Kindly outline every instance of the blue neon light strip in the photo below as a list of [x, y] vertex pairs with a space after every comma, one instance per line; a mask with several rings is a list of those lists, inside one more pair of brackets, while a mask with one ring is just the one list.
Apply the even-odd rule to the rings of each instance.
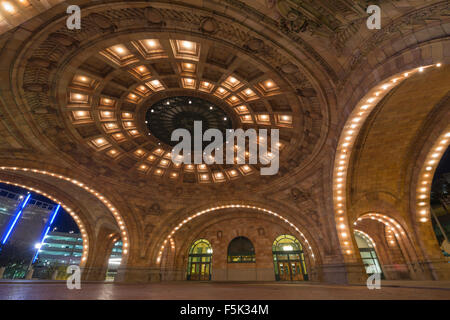
[[19, 219], [20, 218], [25, 207], [28, 203], [30, 199], [31, 195], [31, 193], [29, 193], [25, 199], [22, 203], [22, 204], [19, 208], [18, 212], [15, 215], [15, 217], [10, 226], [7, 232], [4, 236], [2, 240], [2, 245], [4, 245], [10, 236]]
[[38, 256], [40, 249], [42, 246], [45, 239], [45, 238], [50, 230], [51, 226], [59, 211], [61, 206], [60, 207], [59, 203], [53, 212], [50, 219], [48, 220], [45, 228], [43, 229], [45, 230], [41, 237], [40, 241], [40, 245], [35, 254], [32, 263], [34, 263], [35, 262]]

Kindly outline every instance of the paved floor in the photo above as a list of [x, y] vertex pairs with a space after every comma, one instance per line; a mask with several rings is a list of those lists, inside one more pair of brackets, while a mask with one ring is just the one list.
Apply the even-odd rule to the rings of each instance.
[[263, 300], [274, 299], [278, 300], [345, 299], [439, 299], [450, 300], [450, 282], [411, 282], [393, 283], [387, 282], [383, 283], [380, 290], [370, 290], [363, 286], [348, 286], [313, 283], [218, 283], [196, 282], [173, 282], [142, 284], [82, 283], [82, 290], [68, 290], [64, 282], [38, 282], [34, 281], [10, 282], [1, 281], [0, 286], [0, 299], [43, 299], [47, 300], [62, 299], [131, 299], [190, 300], [194, 299], [205, 300]]

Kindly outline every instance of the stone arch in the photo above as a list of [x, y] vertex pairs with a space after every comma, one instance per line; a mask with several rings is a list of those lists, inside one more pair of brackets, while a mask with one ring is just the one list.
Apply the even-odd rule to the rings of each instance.
[[0, 173], [0, 182], [3, 183], [16, 186], [21, 187], [46, 197], [58, 204], [69, 213], [78, 227], [81, 233], [83, 242], [83, 249], [80, 264], [81, 268], [87, 267], [91, 262], [93, 254], [93, 247], [92, 243], [96, 240], [96, 234], [89, 217], [88, 210], [83, 206], [78, 204], [68, 195], [63, 191], [33, 179], [26, 179], [3, 173]]
[[[410, 279], [426, 279], [430, 276], [429, 271], [423, 263], [420, 254], [421, 254], [417, 247], [415, 238], [410, 227], [403, 222], [383, 213], [368, 212], [360, 215], [353, 223], [353, 230], [357, 229], [364, 232], [370, 236], [377, 239], [378, 248], [378, 252], [382, 258], [382, 264], [388, 278], [392, 279], [405, 278], [405, 276]], [[399, 275], [399, 272], [390, 268], [394, 264], [399, 265], [398, 260], [401, 260], [400, 266], [403, 263], [403, 275]], [[392, 257], [388, 256], [396, 252], [397, 256], [397, 262], [392, 262]], [[384, 228], [377, 228], [373, 222], [382, 224]], [[372, 222], [368, 224], [366, 221]], [[406, 269], [408, 274], [405, 274]], [[399, 252], [401, 256], [398, 256]]]
[[[177, 245], [174, 252], [169, 244], [164, 251], [159, 266], [166, 266], [172, 264], [167, 273], [169, 279], [184, 279], [185, 269], [187, 261], [187, 253], [191, 244], [195, 239], [202, 238], [207, 239], [211, 244], [213, 248], [213, 280], [227, 280], [226, 271], [228, 269], [227, 258], [227, 249], [230, 241], [239, 236], [247, 237], [253, 244], [255, 248], [256, 258], [256, 264], [264, 269], [255, 277], [262, 279], [274, 281], [272, 250], [272, 243], [271, 239], [276, 237], [279, 233], [296, 234], [296, 230], [284, 223], [280, 219], [267, 215], [262, 216], [258, 213], [253, 211], [241, 211], [237, 209], [230, 212], [222, 212], [213, 216], [206, 215], [193, 221], [178, 233], [174, 234], [172, 238]], [[310, 252], [305, 250], [306, 263], [308, 267], [308, 272], [314, 280], [318, 280], [319, 274], [317, 269], [319, 262], [312, 259]], [[303, 247], [309, 246], [299, 237]], [[230, 228], [229, 225], [233, 225], [232, 231]], [[171, 259], [170, 263], [164, 262]], [[246, 227], [254, 225], [254, 227]]]
[[[366, 119], [373, 116], [373, 110], [379, 110], [381, 105], [388, 102], [392, 95], [395, 95], [398, 90], [391, 90], [400, 87], [404, 87], [403, 82], [413, 77], [419, 77], [421, 73], [426, 73], [438, 68], [443, 67], [448, 60], [437, 41], [422, 44], [414, 50], [415, 59], [411, 59], [411, 51], [402, 52], [399, 56], [392, 57], [375, 66], [373, 71], [363, 77], [358, 73], [361, 81], [358, 85], [358, 90], [353, 91], [350, 95], [344, 95], [342, 101], [346, 101], [344, 112], [345, 116], [341, 120], [341, 135], [338, 143], [333, 172], [333, 197], [336, 225], [341, 246], [345, 261], [352, 263], [357, 262], [358, 258], [355, 254], [353, 242], [342, 238], [349, 235], [348, 229], [351, 221], [347, 221], [348, 209], [350, 196], [349, 182], [345, 179], [349, 176], [346, 170], [355, 169], [349, 165], [350, 161], [355, 161], [355, 154], [353, 150], [355, 142], [364, 143], [360, 132], [361, 128], [367, 129], [368, 125]], [[433, 56], [427, 55], [431, 47], [435, 51]], [[448, 42], [447, 40], [440, 40], [442, 44]], [[378, 211], [372, 207], [367, 210]], [[401, 199], [396, 199], [401, 203]], [[410, 225], [409, 221], [405, 222]]]
[[[219, 211], [226, 209], [238, 209], [253, 210], [262, 213], [268, 214], [273, 216], [287, 224], [294, 229], [301, 237], [305, 242], [313, 260], [316, 260], [316, 256], [315, 257], [314, 251], [318, 251], [315, 249], [313, 250], [312, 246], [316, 246], [308, 240], [300, 229], [297, 227], [290, 221], [274, 211], [257, 206], [237, 203], [238, 204], [229, 204], [221, 205], [214, 207], [210, 207], [203, 210], [199, 210], [191, 214], [186, 218], [180, 222], [179, 222], [177, 226], [172, 229], [168, 235], [166, 235], [164, 241], [159, 248], [159, 252], [157, 253], [156, 258], [157, 263], [159, 263], [161, 259], [162, 254], [166, 245], [169, 240], [176, 232], [179, 229], [192, 220], [202, 215], [210, 212]], [[321, 259], [318, 254], [317, 259]]]
[[[104, 259], [105, 252], [102, 248], [107, 245], [108, 240], [105, 236], [112, 232], [120, 232], [121, 236], [127, 240], [123, 253], [124, 255], [122, 262], [124, 267], [127, 263], [130, 243], [127, 228], [123, 219], [119, 212], [118, 208], [107, 198], [90, 186], [76, 179], [72, 179], [67, 176], [52, 171], [35, 169], [31, 167], [3, 166], [0, 169], [0, 174], [9, 177], [9, 182], [22, 181], [26, 182], [31, 181], [31, 185], [41, 185], [44, 189], [53, 189], [56, 194], [66, 194], [72, 190], [70, 198], [72, 198], [72, 203], [80, 202], [91, 208], [83, 208], [84, 224], [80, 231], [87, 237], [85, 231], [89, 225], [91, 245], [87, 247], [89, 251], [84, 252], [82, 257], [83, 267], [83, 277], [94, 280], [101, 279], [104, 268], [105, 270]], [[81, 223], [80, 218], [71, 210], [67, 211], [73, 215], [75, 222]], [[30, 190], [37, 192], [42, 190], [29, 186]], [[97, 259], [96, 255], [102, 255], [103, 258]], [[77, 204], [72, 206], [76, 208], [81, 205]], [[90, 259], [86, 258], [90, 255]]]

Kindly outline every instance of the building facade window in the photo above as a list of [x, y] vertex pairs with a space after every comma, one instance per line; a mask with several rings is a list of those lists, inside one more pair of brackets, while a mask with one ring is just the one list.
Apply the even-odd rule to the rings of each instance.
[[187, 280], [211, 280], [211, 267], [212, 253], [213, 253], [211, 245], [209, 241], [205, 239], [200, 239], [195, 241], [191, 247], [189, 252], [187, 274]]
[[252, 243], [248, 238], [244, 237], [238, 237], [233, 239], [230, 243], [228, 247], [228, 263], [255, 263], [255, 251], [254, 247]]
[[301, 281], [308, 280], [308, 275], [303, 250], [301, 244], [294, 236], [288, 235], [281, 235], [275, 239], [272, 249], [274, 262], [275, 277], [277, 281]]

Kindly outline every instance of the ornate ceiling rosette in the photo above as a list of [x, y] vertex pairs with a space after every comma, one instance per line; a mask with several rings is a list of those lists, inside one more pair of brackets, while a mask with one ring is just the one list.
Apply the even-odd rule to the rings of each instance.
[[244, 180], [251, 184], [260, 185], [259, 165], [205, 165], [175, 165], [170, 159], [171, 145], [157, 134], [152, 134], [153, 128], [146, 121], [146, 112], [159, 101], [181, 97], [203, 100], [220, 109], [235, 128], [280, 129], [280, 173], [263, 179], [268, 182], [311, 163], [320, 148], [327, 130], [327, 112], [318, 90], [302, 71], [302, 63], [272, 40], [241, 24], [231, 24], [228, 17], [203, 10], [192, 11], [187, 7], [156, 3], [148, 4], [127, 2], [127, 7], [114, 4], [107, 6], [91, 6], [83, 8], [84, 17], [81, 30], [67, 30], [63, 17], [48, 25], [29, 40], [17, 60], [24, 68], [16, 68], [17, 91], [22, 93], [23, 105], [31, 115], [30, 120], [45, 137], [42, 142], [64, 153], [67, 159], [87, 170], [95, 170], [98, 174], [122, 182], [152, 184], [232, 183]]

